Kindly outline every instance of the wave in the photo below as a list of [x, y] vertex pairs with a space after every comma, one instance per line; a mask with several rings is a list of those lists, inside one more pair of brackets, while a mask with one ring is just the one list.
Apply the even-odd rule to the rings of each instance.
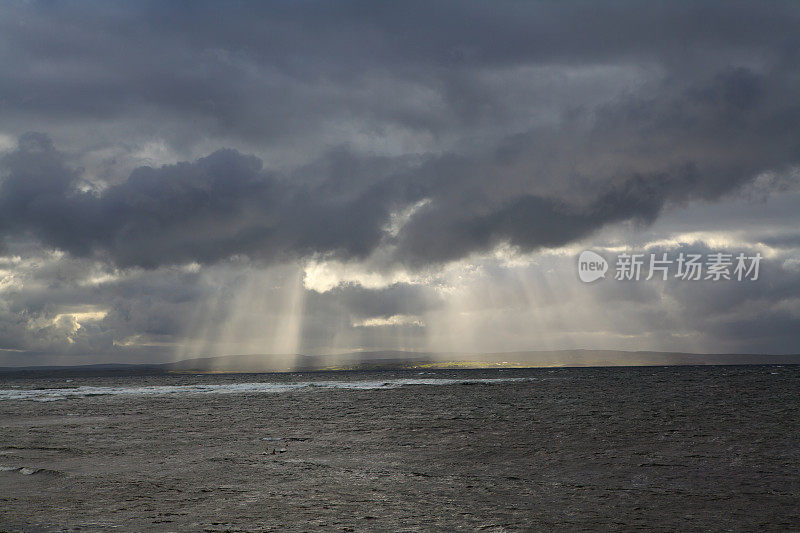
[[14, 472], [27, 476], [36, 475], [57, 476], [64, 475], [61, 471], [44, 468], [28, 467], [25, 466], [21, 467], [0, 465], [0, 472]]
[[473, 384], [487, 384], [505, 382], [524, 381], [530, 378], [446, 379], [442, 378], [418, 379], [400, 379], [373, 381], [319, 381], [274, 383], [264, 382], [225, 384], [163, 385], [153, 386], [84, 386], [65, 388], [39, 389], [0, 389], [0, 401], [19, 400], [26, 400], [44, 402], [80, 398], [126, 395], [135, 396], [161, 396], [195, 394], [280, 393], [305, 390], [330, 389], [370, 390], [391, 389], [406, 386], [427, 386]]

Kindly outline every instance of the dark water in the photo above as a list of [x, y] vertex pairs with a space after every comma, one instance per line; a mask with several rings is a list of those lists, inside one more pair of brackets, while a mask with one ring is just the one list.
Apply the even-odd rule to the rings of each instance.
[[0, 379], [0, 529], [31, 531], [252, 531], [256, 530], [415, 531], [609, 530], [712, 531], [800, 530], [800, 367], [760, 366], [517, 370], [409, 372], [110, 377]]

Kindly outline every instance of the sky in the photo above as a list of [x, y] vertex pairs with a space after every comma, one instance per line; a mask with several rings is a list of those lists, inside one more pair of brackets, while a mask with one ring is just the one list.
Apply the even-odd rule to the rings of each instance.
[[[323, 354], [378, 350], [468, 353], [585, 348], [719, 353], [800, 353], [800, 14], [797, 2], [425, 2], [278, 1], [274, 2], [2, 2], [0, 8], [0, 365], [146, 362], [225, 354]], [[666, 279], [614, 279], [620, 254], [677, 258], [680, 254], [761, 256], [757, 279], [686, 280], [670, 272]], [[584, 249], [596, 252], [610, 264], [605, 277], [586, 284], [579, 279], [577, 258]]]

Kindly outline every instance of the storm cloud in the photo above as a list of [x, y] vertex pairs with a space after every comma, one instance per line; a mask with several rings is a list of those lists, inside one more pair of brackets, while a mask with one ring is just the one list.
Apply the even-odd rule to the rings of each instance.
[[[770, 97], [788, 80], [778, 80], [774, 89], [765, 78], [740, 67], [715, 74], [706, 86], [685, 88], [677, 97], [625, 99], [600, 107], [588, 127], [568, 121], [500, 140], [496, 149], [479, 154], [424, 154], [415, 158], [360, 155], [346, 149], [334, 150], [286, 175], [265, 169], [261, 159], [228, 148], [191, 162], [135, 169], [128, 178], [101, 190], [90, 190], [48, 138], [40, 134], [23, 134], [17, 149], [2, 158], [6, 173], [0, 193], [5, 231], [28, 232], [45, 244], [78, 255], [99, 254], [121, 266], [154, 266], [192, 261], [213, 262], [241, 253], [272, 263], [315, 254], [330, 254], [347, 259], [364, 257], [381, 245], [396, 244], [396, 259], [416, 265], [451, 260], [507, 242], [527, 251], [566, 244], [610, 223], [633, 219], [645, 222], [654, 220], [665, 206], [695, 199], [711, 201], [766, 172], [787, 173], [797, 162], [796, 132], [800, 126], [800, 108], [793, 100], [777, 106]], [[393, 212], [420, 201], [427, 202], [393, 237], [384, 231]], [[553, 161], [552, 149], [567, 153]]]

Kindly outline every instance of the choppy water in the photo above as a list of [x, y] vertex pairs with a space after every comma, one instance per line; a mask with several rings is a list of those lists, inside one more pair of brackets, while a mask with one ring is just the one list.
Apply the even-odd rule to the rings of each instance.
[[365, 372], [239, 375], [103, 376], [52, 376], [34, 379], [0, 379], [0, 530], [179, 531], [328, 530], [426, 531], [603, 530], [707, 531], [800, 530], [800, 367], [760, 366], [401, 372]]

